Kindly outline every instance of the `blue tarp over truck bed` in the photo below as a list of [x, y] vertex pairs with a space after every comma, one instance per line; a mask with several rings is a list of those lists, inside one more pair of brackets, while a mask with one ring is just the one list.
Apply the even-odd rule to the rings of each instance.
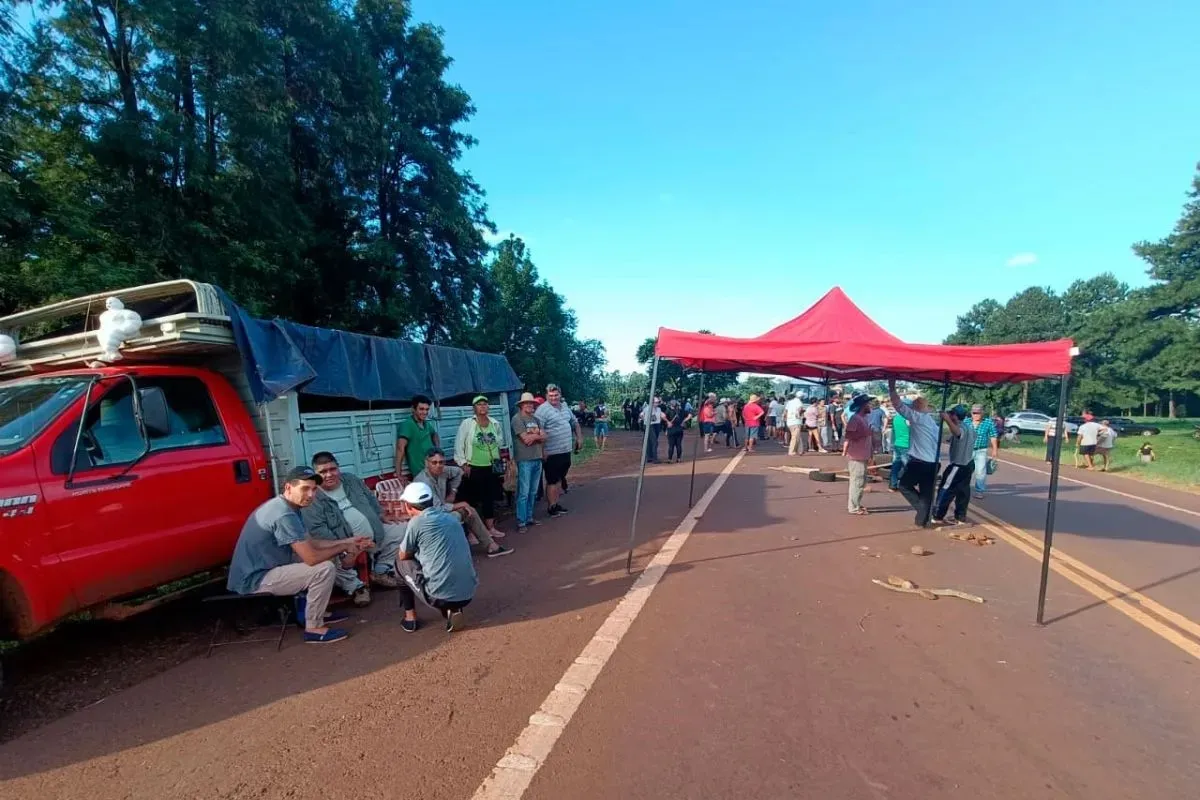
[[333, 397], [347, 397], [365, 401], [405, 402], [417, 394], [425, 394], [437, 400], [470, 393], [490, 394], [522, 389], [522, 384], [504, 356], [436, 345], [431, 345], [308, 326], [283, 320], [262, 320], [251, 316], [221, 291], [221, 298], [232, 323], [233, 332], [256, 403], [268, 402], [290, 391]]

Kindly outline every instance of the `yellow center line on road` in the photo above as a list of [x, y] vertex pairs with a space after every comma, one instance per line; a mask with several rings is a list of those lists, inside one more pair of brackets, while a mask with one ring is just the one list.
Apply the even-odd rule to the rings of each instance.
[[[1192, 516], [1200, 517], [1200, 512], [1163, 502], [1143, 497], [1063, 475], [1060, 473], [1059, 480], [1073, 483], [1085, 486], [1125, 498], [1134, 500]], [[1004, 459], [996, 459], [1001, 463], [1047, 476], [1052, 475], [1049, 471]]]
[[[1200, 660], [1200, 643], [1183, 633], [1200, 639], [1200, 624], [1168, 608], [1095, 569], [1053, 547], [1051, 553], [1050, 568], [1101, 601], [1195, 658]], [[982, 519], [981, 524], [1001, 539], [1040, 563], [1043, 545], [1040, 537], [1006, 522], [987, 511], [976, 507], [969, 512]]]

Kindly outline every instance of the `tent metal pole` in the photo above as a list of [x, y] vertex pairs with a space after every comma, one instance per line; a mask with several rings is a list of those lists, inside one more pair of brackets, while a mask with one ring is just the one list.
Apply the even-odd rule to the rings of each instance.
[[[928, 525], [938, 498], [938, 483], [940, 479], [940, 453], [945, 423], [943, 418], [939, 415], [939, 425], [937, 446], [935, 450], [935, 461], [934, 494], [928, 507], [922, 525]], [[945, 373], [941, 412], [943, 415], [946, 410], [950, 385], [949, 373]]]
[[[693, 448], [693, 456], [691, 468], [691, 475], [689, 485], [689, 509], [693, 507], [694, 503], [693, 501], [696, 466], [700, 441], [704, 437], [697, 417], [697, 438]], [[702, 408], [705, 401], [704, 388], [704, 383], [705, 373], [703, 363], [701, 361], [700, 385], [698, 402], [697, 415]]]
[[1044, 625], [1044, 614], [1056, 508], [1060, 468], [1060, 457], [1065, 429], [1065, 413], [1069, 392], [1069, 381], [1067, 375], [1061, 375], [1060, 380], [1060, 394], [1056, 425], [1056, 436], [1053, 448], [1044, 537], [1041, 571], [1036, 619], [1039, 625]]
[[633, 514], [628, 544], [627, 562], [626, 567], [627, 574], [631, 573], [633, 549], [635, 541], [638, 517], [643, 489], [644, 477], [647, 460], [651, 428], [650, 411], [653, 405], [654, 395], [659, 367], [660, 357], [655, 355], [646, 407], [647, 413], [640, 464], [640, 469], [637, 481]]

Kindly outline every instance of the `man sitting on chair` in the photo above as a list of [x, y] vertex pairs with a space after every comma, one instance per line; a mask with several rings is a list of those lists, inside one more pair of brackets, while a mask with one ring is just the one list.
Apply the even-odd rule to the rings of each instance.
[[400, 587], [401, 605], [404, 611], [403, 630], [413, 633], [419, 627], [414, 604], [417, 597], [443, 615], [448, 633], [461, 626], [461, 611], [473, 598], [478, 582], [466, 537], [457, 515], [448, 511], [428, 485], [413, 481], [404, 490], [401, 497], [405, 510], [411, 517], [398, 554], [397, 570], [403, 582]]
[[338, 559], [342, 566], [349, 566], [359, 555], [375, 546], [371, 538], [359, 536], [332, 541], [311, 538], [306, 533], [300, 511], [311, 504], [323, 478], [309, 467], [298, 467], [287, 473], [282, 493], [259, 506], [248, 518], [239, 536], [228, 573], [227, 589], [240, 594], [265, 593], [280, 596], [290, 596], [306, 592], [304, 642], [318, 644], [340, 641], [349, 634], [344, 630], [327, 627], [327, 623], [344, 620], [345, 616], [327, 616], [326, 611], [334, 583]]
[[432, 448], [427, 454], [424, 468], [413, 481], [427, 485], [445, 510], [455, 516], [470, 535], [469, 543], [474, 544], [483, 544], [486, 548], [486, 555], [490, 558], [501, 557], [512, 553], [514, 549], [499, 544], [494, 540], [495, 534], [488, 531], [478, 513], [469, 503], [457, 500], [457, 494], [463, 478], [462, 468], [446, 463], [444, 452], [439, 448]]
[[[398, 588], [399, 582], [394, 573], [395, 554], [404, 530], [397, 520], [385, 520], [383, 510], [374, 494], [357, 475], [342, 470], [336, 458], [331, 452], [321, 451], [312, 457], [312, 468], [323, 480], [312, 503], [301, 511], [307, 530], [316, 538], [327, 540], [349, 539], [358, 536], [370, 537], [376, 544], [370, 572], [370, 583], [387, 588]], [[339, 569], [335, 582], [336, 586], [351, 597], [356, 606], [368, 606], [370, 599], [369, 590], [352, 566], [347, 569]]]

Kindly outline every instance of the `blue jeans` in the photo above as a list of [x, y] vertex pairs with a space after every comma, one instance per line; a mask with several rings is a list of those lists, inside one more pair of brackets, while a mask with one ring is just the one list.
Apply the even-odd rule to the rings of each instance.
[[526, 525], [532, 520], [536, 502], [537, 493], [541, 482], [542, 466], [541, 460], [517, 461], [518, 481], [516, 500], [516, 518], [519, 526]]
[[649, 437], [647, 443], [647, 461], [655, 464], [658, 460], [658, 452], [659, 438], [661, 434], [662, 426], [656, 423], [650, 425]]
[[889, 471], [889, 486], [893, 489], [898, 489], [901, 475], [909, 460], [909, 447], [893, 446], [892, 450], [893, 458], [893, 464]]
[[979, 449], [974, 452], [974, 475], [975, 479], [974, 486], [976, 492], [982, 494], [987, 490], [987, 473], [988, 449]]

